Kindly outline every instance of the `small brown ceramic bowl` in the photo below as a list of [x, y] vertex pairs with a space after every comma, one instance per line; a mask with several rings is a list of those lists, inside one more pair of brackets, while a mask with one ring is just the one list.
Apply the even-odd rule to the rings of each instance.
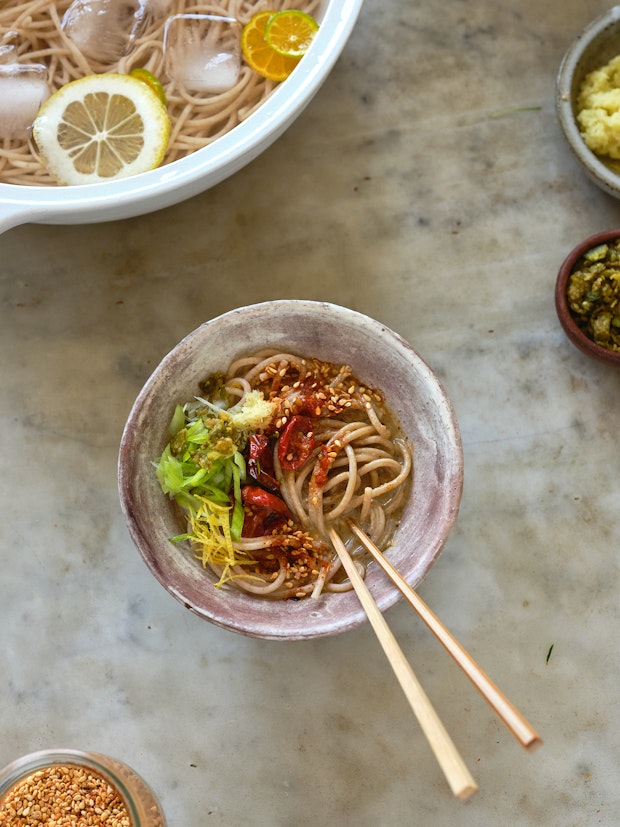
[[565, 53], [559, 69], [556, 85], [556, 110], [559, 123], [571, 151], [590, 179], [604, 191], [616, 198], [620, 198], [620, 162], [607, 161], [599, 157], [588, 148], [580, 132], [577, 120], [577, 100], [580, 88], [587, 74], [603, 66], [620, 54], [620, 6], [614, 6], [593, 20], [578, 34]]
[[583, 353], [605, 364], [620, 366], [620, 352], [611, 351], [597, 344], [582, 331], [574, 319], [569, 308], [567, 296], [567, 289], [569, 278], [582, 256], [589, 250], [601, 244], [620, 238], [620, 229], [612, 229], [597, 233], [585, 239], [572, 250], [561, 265], [556, 282], [555, 293], [555, 304], [558, 317], [565, 332], [570, 341]]
[[[186, 530], [173, 503], [161, 492], [152, 463], [157, 460], [169, 440], [168, 427], [176, 403], [184, 404], [199, 393], [198, 383], [212, 372], [225, 371], [235, 358], [269, 346], [349, 366], [362, 381], [383, 391], [387, 403], [414, 449], [414, 470], [412, 490], [393, 541], [387, 553], [392, 563], [413, 586], [421, 580], [439, 555], [456, 519], [462, 490], [463, 460], [459, 431], [451, 404], [433, 372], [409, 344], [383, 324], [357, 312], [328, 303], [290, 300], [280, 300], [239, 308], [205, 323], [182, 340], [160, 363], [139, 394], [126, 423], [119, 452], [119, 492], [130, 533], [148, 568], [169, 593], [195, 614], [227, 629], [260, 638], [298, 640], [333, 635], [362, 625], [367, 618], [354, 592], [324, 594], [317, 599], [271, 601], [226, 588], [214, 588], [215, 580], [189, 550], [170, 543], [170, 538]], [[378, 567], [370, 562], [366, 581], [380, 609], [385, 610], [398, 601], [400, 594]]]

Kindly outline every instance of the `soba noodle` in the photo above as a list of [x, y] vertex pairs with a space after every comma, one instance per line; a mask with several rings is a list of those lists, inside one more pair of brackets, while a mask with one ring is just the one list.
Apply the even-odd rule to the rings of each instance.
[[[241, 492], [245, 510], [242, 536], [232, 542], [234, 560], [216, 565], [197, 534], [181, 535], [181, 539], [189, 539], [197, 556], [221, 579], [218, 585], [228, 584], [248, 593], [270, 599], [317, 597], [323, 592], [350, 590], [351, 586], [328, 539], [328, 528], [336, 526], [362, 574], [365, 570], [365, 554], [345, 522], [349, 517], [359, 523], [378, 546], [385, 549], [392, 540], [412, 479], [412, 451], [404, 438], [397, 436], [397, 425], [386, 409], [381, 392], [363, 385], [347, 367], [267, 349], [234, 362], [224, 377], [211, 377], [201, 385], [204, 395], [185, 407], [186, 415], [218, 417], [219, 405], [229, 415], [242, 409], [252, 395], [272, 404], [267, 426], [261, 429], [264, 452], [252, 468], [247, 445], [243, 447], [249, 472]], [[273, 501], [278, 510], [267, 514]], [[279, 508], [274, 496], [285, 504]], [[173, 450], [181, 455], [179, 443]]]
[[[50, 91], [54, 92], [64, 84], [90, 74], [114, 71], [125, 73], [136, 67], [146, 68], [162, 81], [166, 94], [172, 125], [170, 142], [164, 163], [175, 161], [209, 144], [236, 126], [265, 101], [277, 84], [261, 77], [242, 62], [241, 72], [235, 87], [218, 94], [192, 94], [165, 77], [163, 43], [165, 17], [155, 18], [134, 43], [130, 52], [118, 62], [100, 63], [88, 59], [64, 33], [61, 26], [62, 19], [72, 0], [3, 0], [0, 10], [0, 46], [13, 46], [16, 62], [30, 64], [45, 63], [48, 68]], [[222, 0], [218, 2], [202, 3], [185, 0], [171, 0], [168, 14], [203, 14], [233, 17], [243, 24], [259, 11], [267, 10], [301, 9], [319, 18], [323, 0]], [[0, 138], [0, 181], [5, 183], [46, 186], [56, 184], [38, 160], [36, 149], [29, 138]]]

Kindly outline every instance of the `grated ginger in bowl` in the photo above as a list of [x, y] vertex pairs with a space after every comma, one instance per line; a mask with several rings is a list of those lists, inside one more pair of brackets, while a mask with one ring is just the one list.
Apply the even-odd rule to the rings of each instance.
[[596, 154], [620, 160], [620, 56], [617, 56], [604, 66], [589, 73], [585, 78], [580, 89], [577, 102], [578, 113], [577, 119], [581, 134], [587, 146]]

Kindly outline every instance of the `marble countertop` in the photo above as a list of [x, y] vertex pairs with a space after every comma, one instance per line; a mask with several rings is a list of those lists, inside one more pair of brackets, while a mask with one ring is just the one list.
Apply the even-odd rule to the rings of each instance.
[[[104, 751], [128, 762], [150, 782], [163, 803], [171, 827], [307, 827], [311, 825], [473, 827], [615, 827], [620, 821], [618, 771], [619, 505], [617, 476], [620, 393], [619, 372], [586, 359], [564, 337], [553, 308], [556, 271], [570, 248], [588, 234], [620, 224], [620, 205], [587, 180], [566, 148], [554, 112], [554, 82], [563, 53], [581, 28], [609, 5], [595, 0], [503, 1], [366, 0], [355, 31], [328, 81], [291, 129], [252, 164], [205, 194], [151, 215], [96, 226], [18, 226], [0, 237], [0, 300], [2, 454], [0, 544], [0, 766], [29, 751], [58, 746]], [[253, 640], [219, 629], [184, 610], [149, 574], [130, 540], [118, 502], [116, 468], [119, 439], [131, 404], [153, 367], [180, 338], [204, 321], [241, 304], [283, 297], [328, 300], [372, 315], [408, 339], [439, 375], [454, 405], [464, 439], [465, 481], [459, 518], [442, 554], [418, 592], [538, 731], [545, 743], [535, 754], [523, 750], [404, 601], [386, 613], [388, 621], [481, 789], [466, 805], [454, 799], [369, 626], [332, 639], [293, 643]]]

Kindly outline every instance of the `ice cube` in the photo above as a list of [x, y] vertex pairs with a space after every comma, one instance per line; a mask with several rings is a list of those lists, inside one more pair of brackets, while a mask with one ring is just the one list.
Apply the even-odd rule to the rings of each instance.
[[89, 58], [107, 64], [115, 63], [129, 51], [133, 42], [137, 38], [147, 25], [151, 11], [148, 0], [73, 0], [62, 19], [62, 28], [84, 55]]
[[12, 44], [4, 44], [0, 46], [0, 65], [2, 64], [15, 63], [17, 55], [16, 47]]
[[34, 120], [42, 104], [49, 96], [47, 68], [43, 65], [35, 64], [30, 65], [22, 64], [0, 64], [0, 136], [4, 138], [25, 138], [28, 129]]
[[215, 15], [189, 14], [179, 14], [169, 18], [166, 23], [164, 38], [164, 53], [166, 73], [169, 79], [177, 82], [189, 92], [216, 94], [226, 91], [234, 86], [239, 78], [241, 63], [240, 41], [241, 31], [241, 24], [233, 18]]

